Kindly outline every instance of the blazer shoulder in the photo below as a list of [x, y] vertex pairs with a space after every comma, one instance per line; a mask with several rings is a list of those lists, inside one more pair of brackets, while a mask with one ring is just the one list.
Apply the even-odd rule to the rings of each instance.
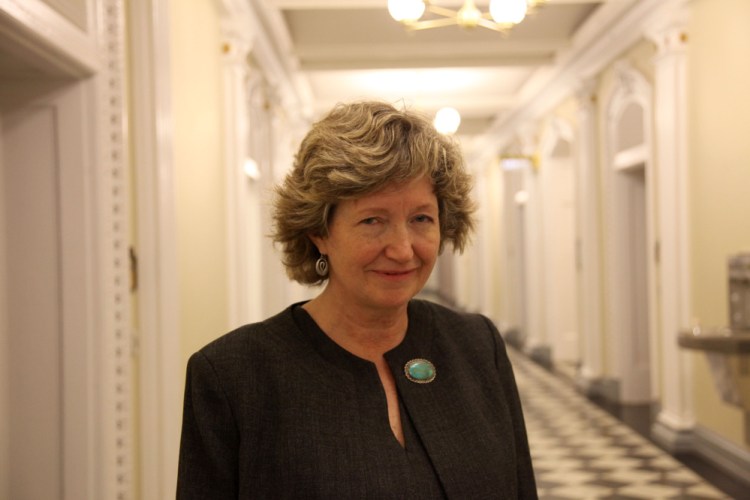
[[193, 355], [199, 354], [211, 359], [222, 358], [226, 356], [241, 356], [256, 351], [283, 349], [290, 341], [291, 334], [297, 327], [292, 315], [292, 305], [283, 311], [263, 321], [244, 325], [237, 328], [221, 336], [210, 342]]
[[460, 329], [462, 331], [470, 332], [479, 331], [486, 332], [487, 330], [496, 331], [496, 328], [490, 319], [479, 313], [471, 313], [462, 311], [429, 301], [423, 300], [413, 300], [414, 307], [421, 314], [427, 315], [432, 322], [437, 326], [443, 328], [447, 327]]
[[496, 327], [489, 318], [481, 314], [465, 312], [424, 300], [413, 301], [413, 307], [417, 317], [417, 321], [425, 325], [431, 325], [437, 335], [456, 348], [473, 352], [477, 350], [481, 352], [495, 351], [498, 343], [502, 343], [502, 339]]

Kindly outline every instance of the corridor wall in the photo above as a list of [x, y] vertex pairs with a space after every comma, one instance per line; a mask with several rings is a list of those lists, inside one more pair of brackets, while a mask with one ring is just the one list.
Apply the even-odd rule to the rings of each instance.
[[[692, 226], [691, 250], [692, 256], [691, 276], [693, 283], [692, 308], [696, 322], [707, 328], [728, 325], [727, 259], [730, 255], [750, 250], [750, 197], [746, 194], [750, 183], [750, 143], [746, 135], [750, 127], [750, 102], [747, 91], [750, 86], [750, 35], [744, 21], [750, 18], [750, 2], [743, 0], [697, 0], [692, 3], [690, 30], [689, 103], [690, 169], [691, 174], [689, 191]], [[750, 415], [721, 401], [703, 353], [691, 353], [695, 360], [694, 382], [695, 410], [698, 424], [750, 451]]]
[[[652, 402], [659, 413], [653, 436], [671, 450], [697, 452], [737, 476], [745, 476], [750, 459], [750, 416], [737, 407], [722, 401], [704, 354], [681, 349], [677, 344], [678, 332], [696, 322], [707, 328], [728, 324], [727, 258], [750, 248], [750, 198], [746, 193], [750, 180], [750, 144], [745, 133], [750, 127], [750, 100], [746, 97], [750, 82], [750, 36], [740, 20], [750, 19], [750, 3], [742, 0], [699, 1], [662, 3], [663, 11], [645, 15], [642, 24], [628, 26], [632, 41], [625, 47], [610, 39], [598, 54], [608, 53], [579, 72], [576, 82], [563, 75], [538, 97], [549, 102], [530, 102], [527, 110], [496, 131], [484, 144], [496, 144], [499, 155], [515, 155], [533, 137], [538, 154], [546, 126], [557, 118], [570, 121], [575, 139], [586, 146], [575, 161], [591, 162], [598, 173], [590, 178], [596, 195], [578, 210], [596, 217], [578, 217], [578, 248], [597, 249], [597, 254], [580, 263], [596, 276], [588, 284], [590, 290], [598, 290], [597, 300], [581, 294], [581, 275], [573, 287], [582, 299], [578, 312], [579, 320], [593, 309], [579, 347], [579, 365], [587, 371], [581, 388], [617, 402], [622, 397], [620, 383], [629, 367], [621, 362], [622, 346], [612, 334], [612, 290], [620, 286], [612, 280], [616, 270], [612, 257], [612, 193], [605, 175], [614, 166], [608, 105], [615, 96], [635, 83], [626, 74], [636, 75], [648, 89], [640, 96], [652, 95], [640, 112], [646, 117], [643, 132], [647, 134], [641, 167], [623, 169], [626, 175], [641, 176], [648, 184], [643, 202], [647, 208], [647, 242], [649, 304], [647, 340], [650, 378], [644, 400]], [[504, 255], [520, 236], [506, 214], [497, 214], [497, 222], [483, 227], [485, 241], [500, 243], [494, 255]], [[497, 304], [482, 305], [508, 332], [521, 322], [510, 297], [519, 289], [506, 286], [496, 294]], [[488, 183], [484, 174], [485, 189], [492, 193], [484, 201], [504, 198], [503, 207], [513, 207], [508, 191]], [[500, 283], [507, 284], [510, 270], [492, 267], [486, 255], [484, 267]], [[543, 155], [536, 174], [524, 174], [525, 183], [534, 183], [545, 166]], [[549, 342], [555, 332], [545, 332], [537, 338]], [[505, 185], [516, 174], [505, 173]], [[546, 315], [544, 303], [535, 314]], [[489, 168], [487, 160], [477, 168]], [[581, 230], [588, 224], [588, 235]]]
[[190, 2], [171, 0], [170, 5], [170, 31], [173, 125], [173, 152], [175, 176], [178, 269], [179, 277], [179, 314], [183, 362], [193, 352], [228, 329], [226, 265], [228, 250], [226, 246], [226, 209], [222, 149], [223, 119], [221, 83], [219, 14], [217, 2], [210, 0], [195, 0]]

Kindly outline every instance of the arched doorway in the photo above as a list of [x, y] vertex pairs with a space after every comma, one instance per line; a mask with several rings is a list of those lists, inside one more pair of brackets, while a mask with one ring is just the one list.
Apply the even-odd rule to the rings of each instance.
[[607, 119], [607, 158], [603, 177], [608, 195], [605, 200], [607, 214], [605, 227], [606, 247], [608, 359], [615, 379], [619, 385], [616, 397], [617, 401], [624, 404], [648, 403], [655, 397], [652, 381], [652, 336], [654, 320], [655, 275], [651, 255], [655, 248], [653, 220], [653, 177], [651, 155], [651, 89], [641, 74], [623, 63], [616, 67], [617, 83], [608, 106]]

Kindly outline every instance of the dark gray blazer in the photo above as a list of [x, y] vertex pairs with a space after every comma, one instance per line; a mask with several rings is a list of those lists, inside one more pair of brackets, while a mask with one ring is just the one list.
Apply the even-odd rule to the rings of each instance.
[[[212, 342], [191, 357], [188, 365], [178, 479], [177, 499], [388, 498], [424, 498], [436, 496], [414, 485], [409, 467], [419, 470], [418, 457], [404, 452], [389, 430], [384, 392], [373, 364], [350, 354], [329, 339], [305, 313], [294, 306], [261, 323], [244, 326]], [[414, 432], [406, 441], [426, 453], [430, 477], [437, 476], [442, 494], [451, 499], [538, 498], [518, 392], [503, 341], [492, 323], [482, 315], [461, 314], [429, 302], [413, 300], [408, 306], [409, 326], [404, 342], [384, 355], [395, 377], [403, 409]], [[415, 384], [404, 376], [404, 363], [415, 358], [427, 358], [437, 367], [437, 378], [429, 384]]]

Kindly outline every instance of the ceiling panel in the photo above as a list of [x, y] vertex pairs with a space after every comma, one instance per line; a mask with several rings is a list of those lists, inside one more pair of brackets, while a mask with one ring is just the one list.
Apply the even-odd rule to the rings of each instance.
[[[538, 70], [552, 67], [561, 52], [569, 49], [576, 33], [606, 0], [551, 0], [506, 34], [479, 27], [470, 31], [454, 26], [410, 32], [393, 20], [387, 12], [387, 0], [265, 0], [264, 4], [275, 11], [283, 21], [286, 37], [292, 41], [295, 63], [310, 86], [315, 112], [322, 113], [338, 101], [365, 98], [378, 98], [406, 104], [433, 114], [440, 106], [454, 106], [464, 117], [459, 134], [478, 134], [496, 118], [508, 112], [518, 101], [524, 87]], [[446, 0], [437, 2], [455, 9], [461, 1]], [[488, 4], [488, 0], [475, 2], [486, 13]]]

